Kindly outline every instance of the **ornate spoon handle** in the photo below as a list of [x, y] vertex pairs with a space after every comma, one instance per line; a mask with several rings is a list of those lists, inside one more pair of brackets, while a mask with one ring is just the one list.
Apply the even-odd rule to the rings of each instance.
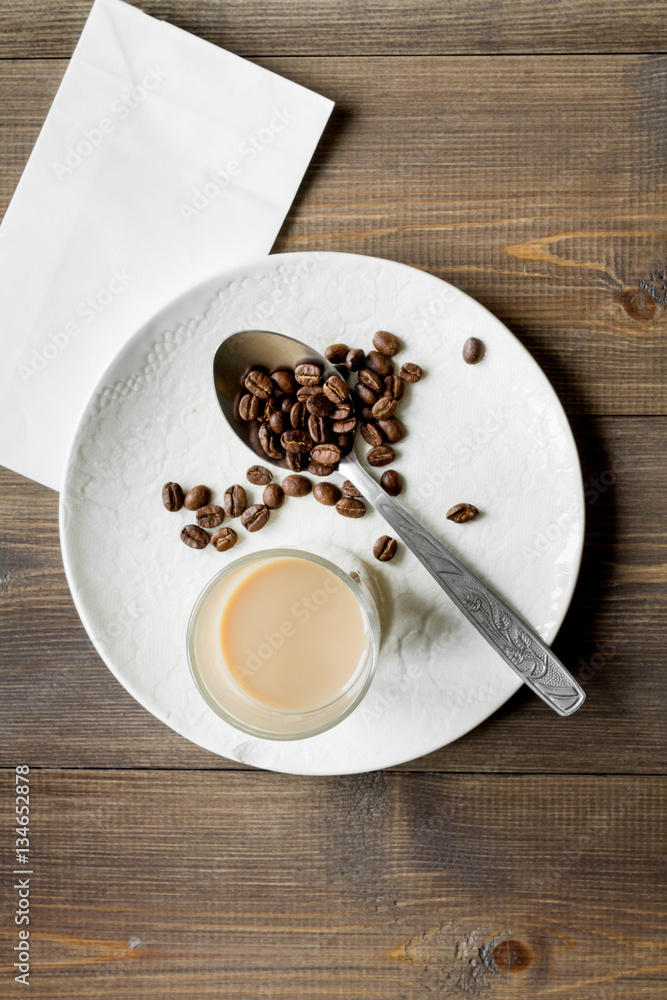
[[345, 471], [367, 499], [392, 527], [459, 609], [530, 688], [558, 714], [564, 717], [573, 713], [584, 703], [585, 693], [569, 672], [532, 628], [394, 500], [388, 496], [354, 459], [345, 463]]

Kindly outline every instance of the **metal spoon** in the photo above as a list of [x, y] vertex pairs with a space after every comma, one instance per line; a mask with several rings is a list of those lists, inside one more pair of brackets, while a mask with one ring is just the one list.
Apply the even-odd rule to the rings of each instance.
[[[356, 486], [365, 499], [380, 513], [454, 603], [504, 660], [539, 697], [561, 716], [571, 715], [584, 703], [585, 695], [580, 686], [534, 630], [442, 544], [385, 492], [363, 468], [353, 451], [339, 462], [339, 472]], [[265, 331], [243, 331], [232, 335], [222, 342], [216, 352], [213, 365], [215, 389], [222, 411], [234, 433], [266, 463], [285, 468], [287, 463], [269, 459], [251, 432], [253, 425], [235, 418], [235, 400], [238, 396], [241, 377], [250, 367], [260, 365], [272, 370], [279, 367], [292, 368], [305, 361], [313, 361], [323, 366], [325, 379], [336, 372], [335, 368], [308, 345], [284, 335]]]

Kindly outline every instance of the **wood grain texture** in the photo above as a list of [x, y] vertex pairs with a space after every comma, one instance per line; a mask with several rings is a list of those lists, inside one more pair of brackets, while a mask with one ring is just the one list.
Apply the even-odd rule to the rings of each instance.
[[[547, 370], [569, 413], [667, 413], [667, 202], [665, 181], [667, 56], [528, 57], [426, 57], [366, 59], [265, 58], [261, 63], [335, 99], [338, 105], [274, 250], [328, 249], [359, 252], [396, 259], [428, 270], [458, 285], [489, 308], [515, 332]], [[0, 146], [0, 212], [9, 200], [65, 68], [63, 60], [0, 62], [0, 132], [9, 139]]]
[[[589, 696], [585, 708], [571, 719], [561, 720], [528, 691], [521, 691], [491, 719], [463, 739], [404, 767], [408, 770], [554, 772], [620, 772], [664, 773], [667, 765], [663, 723], [667, 709], [667, 661], [662, 630], [667, 609], [667, 473], [663, 457], [667, 426], [666, 418], [578, 418], [573, 425], [581, 456], [587, 500], [587, 537], [582, 571], [573, 604], [553, 648], [581, 681]], [[0, 475], [0, 567], [0, 733], [0, 763], [10, 765], [23, 760], [34, 766], [224, 768], [237, 766], [197, 748], [170, 731], [131, 699], [100, 661], [77, 618], [61, 566], [57, 526], [57, 495], [6, 471]], [[549, 539], [535, 539], [535, 565], [549, 557]]]
[[[667, 51], [667, 32], [664, 3], [623, 0], [552, 0], [539, 4], [531, 0], [448, 0], [447, 4], [434, 0], [388, 0], [380, 5], [359, 0], [317, 0], [306, 5], [295, 0], [201, 0], [132, 0], [133, 4], [152, 16], [165, 20], [243, 56], [270, 55], [376, 55], [616, 52]], [[74, 0], [59, 6], [48, 0], [4, 0], [0, 8], [0, 50], [6, 58], [68, 57], [75, 45], [91, 6], [91, 0]]]
[[[667, 995], [666, 885], [655, 877], [662, 864], [667, 813], [667, 779], [655, 777], [449, 776], [385, 773], [348, 778], [307, 779], [257, 773], [98, 772], [31, 772], [31, 803], [34, 819], [31, 912], [31, 996], [39, 998], [141, 998], [225, 997], [254, 1000], [259, 996], [366, 1000], [561, 997], [565, 1000], [659, 1000]], [[0, 815], [2, 844], [13, 839], [7, 808]], [[2, 929], [4, 956], [15, 943], [12, 929]], [[12, 770], [0, 773], [3, 787], [14, 788]], [[5, 956], [0, 976], [12, 971]]]

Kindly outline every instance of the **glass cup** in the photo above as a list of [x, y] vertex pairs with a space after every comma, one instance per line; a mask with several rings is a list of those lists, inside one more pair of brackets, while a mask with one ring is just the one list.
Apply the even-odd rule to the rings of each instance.
[[[274, 740], [298, 740], [319, 734], [335, 726], [354, 710], [368, 691], [376, 669], [380, 635], [377, 610], [372, 594], [359, 578], [355, 579], [329, 560], [309, 552], [290, 548], [278, 548], [256, 552], [235, 560], [213, 577], [204, 588], [194, 605], [187, 628], [187, 652], [189, 665], [197, 688], [211, 709], [225, 721], [242, 732], [257, 737]], [[254, 699], [245, 692], [226, 665], [220, 636], [221, 620], [227, 604], [241, 582], [256, 568], [270, 560], [286, 557], [304, 559], [322, 566], [338, 577], [354, 596], [363, 618], [366, 648], [355, 671], [333, 698], [326, 703], [310, 710], [292, 711], [272, 707]], [[257, 640], [260, 645], [263, 638], [260, 613]]]

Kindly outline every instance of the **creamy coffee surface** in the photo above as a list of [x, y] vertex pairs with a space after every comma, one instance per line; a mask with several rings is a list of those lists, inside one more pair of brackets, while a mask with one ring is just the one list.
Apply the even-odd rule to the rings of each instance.
[[243, 577], [226, 600], [221, 618], [219, 635], [223, 662], [233, 681], [248, 697], [261, 704], [287, 712], [309, 711], [330, 703], [354, 676], [365, 658], [369, 643], [367, 623], [359, 603], [351, 588], [327, 568], [309, 560], [291, 557], [269, 559]]

